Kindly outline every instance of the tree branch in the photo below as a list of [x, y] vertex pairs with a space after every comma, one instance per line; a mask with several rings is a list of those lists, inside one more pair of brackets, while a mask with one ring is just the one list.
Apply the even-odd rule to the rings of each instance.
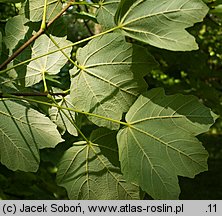
[[[0, 65], [0, 70], [1, 70], [5, 67], [6, 67], [8, 63], [9, 63], [14, 59], [25, 49], [34, 41], [45, 32], [45, 29], [39, 28], [41, 29], [26, 42], [13, 53], [7, 60]], [[71, 6], [72, 6], [72, 2], [75, 0], [70, 0], [70, 1], [63, 9], [60, 13], [55, 16], [52, 20], [48, 22], [47, 27], [48, 28], [50, 27], [52, 23], [56, 20]]]

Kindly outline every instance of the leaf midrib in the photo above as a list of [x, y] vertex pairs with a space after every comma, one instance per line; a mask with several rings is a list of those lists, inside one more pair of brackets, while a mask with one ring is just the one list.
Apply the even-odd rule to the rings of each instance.
[[176, 9], [168, 11], [164, 11], [160, 12], [147, 15], [139, 17], [124, 23], [124, 19], [128, 18], [126, 17], [122, 20], [120, 20], [122, 21], [118, 24], [123, 27], [139, 20], [145, 19], [148, 18], [155, 16], [163, 15], [164, 16], [166, 14], [171, 13], [175, 13], [181, 11], [188, 11], [201, 10], [201, 8], [196, 8], [192, 9]]
[[[8, 136], [7, 133], [5, 133], [0, 127], [1, 132], [7, 137], [10, 142], [14, 147], [15, 148], [16, 148], [19, 153], [22, 157], [23, 159], [24, 157], [25, 161], [27, 161], [28, 164], [32, 164], [28, 162], [31, 162], [29, 161], [31, 160], [26, 157], [25, 156], [21, 150], [20, 151], [21, 147], [20, 149], [16, 144], [11, 138], [11, 137]], [[36, 159], [36, 155], [34, 155], [32, 151], [30, 151], [33, 157], [36, 161], [38, 164], [38, 161]], [[9, 150], [6, 148], [5, 148], [5, 149]]]
[[193, 158], [183, 152], [177, 149], [165, 142], [159, 138], [149, 133], [138, 128], [131, 125], [130, 124], [130, 128], [132, 128], [141, 133], [145, 135], [150, 137], [151, 138], [164, 145], [165, 146], [166, 146], [174, 151], [175, 151], [181, 155], [182, 155], [188, 158], [196, 164], [197, 164], [204, 169], [205, 169], [205, 167], [199, 163], [192, 159]]
[[[157, 176], [158, 176], [162, 183], [162, 185], [164, 185], [165, 189], [165, 190], [169, 192], [165, 184], [164, 183], [164, 181], [159, 174], [155, 168], [149, 157], [144, 150], [140, 144], [140, 143], [134, 135], [130, 127], [129, 130], [134, 139], [135, 141], [136, 139], [136, 142], [139, 148], [142, 150], [144, 156], [145, 155], [147, 159], [148, 160], [151, 167], [151, 170], [154, 170]], [[154, 192], [155, 190], [154, 191], [153, 181], [150, 181], [152, 182], [152, 188]], [[152, 174], [151, 177], [152, 179]]]
[[13, 119], [18, 122], [24, 125], [28, 125], [26, 126], [36, 129], [37, 131], [42, 130], [44, 130], [38, 127], [34, 127], [33, 125], [33, 122], [28, 123], [25, 121], [20, 120], [24, 117], [18, 118], [20, 117], [15, 117], [13, 114], [13, 116], [9, 114], [2, 112], [1, 110], [0, 113], [1, 114], [9, 118]]
[[[27, 10], [30, 12], [36, 10], [43, 9], [44, 8], [44, 4], [37, 7], [33, 7], [31, 10]], [[47, 7], [53, 4], [58, 2], [58, 0], [54, 0], [54, 1], [47, 3]]]
[[137, 97], [138, 95], [139, 94], [135, 94], [124, 89], [115, 84], [116, 83], [111, 82], [108, 80], [102, 77], [97, 75], [94, 73], [90, 72], [90, 70], [85, 69], [80, 71], [83, 71], [92, 76], [108, 84], [113, 86], [114, 87], [118, 89], [122, 92], [126, 93], [132, 96]]
[[201, 119], [205, 118], [209, 118], [208, 116], [194, 115], [170, 115], [172, 116], [168, 115], [170, 116], [157, 116], [144, 118], [136, 121], [135, 121], [128, 123], [132, 125], [135, 124], [133, 125], [149, 120], [147, 121], [152, 120], [156, 120], [169, 119], [180, 118], [184, 118], [186, 119], [190, 117], [191, 118], [201, 118]]
[[[134, 197], [130, 196], [132, 195], [128, 193], [126, 189], [125, 191], [125, 187], [121, 185], [121, 179], [119, 179], [113, 174], [115, 173], [112, 173], [100, 157], [97, 153], [95, 149], [94, 149], [92, 144], [91, 148], [96, 156], [100, 162], [111, 176], [114, 177], [112, 178], [116, 180], [116, 181], [128, 195], [129, 196], [132, 198]], [[102, 145], [101, 147], [103, 147]]]

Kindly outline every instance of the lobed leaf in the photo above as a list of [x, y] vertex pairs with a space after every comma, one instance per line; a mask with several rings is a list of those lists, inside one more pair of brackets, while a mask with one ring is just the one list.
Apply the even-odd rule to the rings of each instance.
[[[139, 93], [146, 90], [147, 86], [143, 78], [145, 74], [154, 68], [157, 64], [151, 55], [144, 48], [125, 42], [124, 38], [119, 33], [111, 33], [92, 40], [85, 47], [78, 50], [77, 53], [78, 69], [76, 66], [71, 72], [72, 77], [71, 82], [71, 93], [72, 103], [79, 109], [96, 114], [102, 115], [109, 118], [120, 120], [123, 112], [126, 112], [135, 100]], [[112, 129], [118, 129], [119, 125], [113, 122], [94, 117], [88, 117], [91, 121], [99, 126], [103, 126]]]
[[58, 184], [66, 188], [70, 199], [81, 199], [112, 200], [120, 199], [124, 200], [129, 199], [139, 199], [139, 189], [136, 185], [128, 183], [125, 181], [121, 173], [119, 165], [117, 145], [115, 137], [117, 133], [103, 128], [101, 128], [92, 132], [89, 143], [82, 141], [73, 144], [75, 145], [67, 150], [62, 158], [58, 167], [57, 180]]
[[[32, 61], [27, 65], [27, 71], [25, 77], [25, 85], [27, 86], [31, 86], [37, 83], [42, 80], [44, 72], [48, 75], [54, 75], [60, 72], [60, 70], [65, 64], [67, 60], [66, 56], [61, 52], [56, 52], [54, 53]], [[32, 51], [31, 58], [35, 59], [35, 57], [49, 53], [53, 51], [58, 50], [58, 47], [52, 42], [50, 38], [45, 35], [41, 35], [35, 42], [32, 48]], [[66, 37], [56, 37], [51, 35], [58, 45], [60, 47], [64, 47], [70, 45], [71, 43], [70, 41], [66, 40]], [[62, 50], [64, 53], [69, 56], [72, 48], [70, 47]]]
[[195, 41], [195, 38], [188, 33], [185, 29], [192, 26], [197, 22], [201, 22], [207, 13], [209, 8], [200, 0], [165, 0], [167, 1], [159, 0], [122, 0], [115, 16], [115, 21], [122, 31], [124, 35], [135, 39], [152, 45], [157, 47], [175, 51], [186, 51], [198, 49], [198, 46]]
[[59, 142], [63, 141], [63, 140], [57, 130], [55, 124], [42, 114], [31, 108], [27, 104], [23, 103], [18, 103], [11, 101], [0, 100], [0, 105], [0, 155], [1, 163], [3, 164], [13, 171], [17, 170], [28, 171], [32, 172], [37, 171], [40, 162], [39, 153], [39, 149], [55, 147]]
[[[26, 1], [26, 3], [24, 6], [23, 11], [25, 15], [30, 21], [35, 22], [41, 21], [43, 19], [43, 15], [44, 9], [45, 0], [28, 0], [30, 1]], [[59, 0], [47, 0], [47, 7], [46, 22], [50, 21], [51, 20], [62, 10], [62, 2]]]
[[115, 14], [117, 10], [120, 0], [101, 0], [100, 2], [100, 6], [98, 10], [97, 11], [96, 18], [97, 16], [97, 21], [101, 24], [104, 29], [110, 29], [116, 26], [114, 19]]
[[[12, 18], [10, 18], [6, 24], [5, 31], [5, 36], [3, 39], [7, 49], [9, 50], [9, 55], [11, 55], [20, 47], [30, 38], [31, 38], [34, 31], [29, 25], [29, 20], [22, 15], [19, 15]], [[26, 74], [27, 64], [23, 64], [25, 65], [20, 66], [15, 69], [10, 70], [8, 73], [12, 81], [16, 81], [20, 84], [25, 85], [25, 81], [24, 79]], [[28, 46], [26, 49], [12, 61], [8, 64], [9, 68], [16, 64], [20, 63], [26, 60], [31, 58], [31, 53], [32, 45]]]
[[[66, 63], [67, 59], [62, 52], [57, 52], [50, 54], [51, 51], [58, 50], [57, 46], [53, 44], [50, 38], [45, 35], [41, 35], [35, 42], [30, 45], [9, 64], [8, 67], [12, 67], [12, 66], [28, 60], [33, 59], [31, 62], [24, 63], [22, 65], [10, 70], [8, 73], [11, 78], [18, 83], [23, 86], [31, 86], [41, 81], [44, 73], [47, 75], [54, 75], [58, 73], [63, 65]], [[3, 38], [10, 55], [27, 41], [35, 32], [34, 30], [36, 26], [23, 16], [23, 15], [19, 15], [12, 18], [7, 22], [6, 27], [6, 36]], [[64, 31], [64, 28], [60, 28], [60, 30], [54, 25], [52, 25], [49, 30], [50, 33], [60, 36], [61, 37], [57, 37], [52, 35], [51, 36], [56, 42], [60, 46], [67, 46], [71, 44], [71, 41], [66, 40], [66, 36], [64, 37], [59, 30]], [[70, 47], [63, 50], [65, 54], [70, 55], [71, 47]], [[41, 55], [45, 55], [43, 58], [34, 59]], [[61, 24], [61, 20], [58, 20], [57, 24]], [[50, 53], [47, 55], [45, 54]]]
[[207, 170], [207, 152], [195, 136], [199, 134], [207, 131], [214, 122], [215, 116], [210, 110], [203, 105], [193, 96], [184, 96], [179, 94], [170, 96], [166, 96], [162, 88], [156, 88], [140, 96], [130, 109], [126, 115], [126, 120], [129, 125], [118, 132], [117, 138], [119, 149], [119, 154], [121, 165], [121, 169], [127, 181], [136, 182], [145, 191], [155, 199], [177, 199], [180, 193], [177, 177], [177, 175], [189, 177], [193, 177], [200, 172]]
[[29, 39], [29, 38], [32, 34], [32, 31], [30, 32], [27, 31], [30, 29], [28, 25], [26, 24], [30, 21], [28, 19], [23, 16], [19, 15], [9, 19], [6, 24], [5, 29], [5, 35], [6, 35], [3, 39], [4, 43], [5, 41], [6, 46], [9, 50], [9, 55], [11, 55], [19, 46], [21, 41], [25, 41]]

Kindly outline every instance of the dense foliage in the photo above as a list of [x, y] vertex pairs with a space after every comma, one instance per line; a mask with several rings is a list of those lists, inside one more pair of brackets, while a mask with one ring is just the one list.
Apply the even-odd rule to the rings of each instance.
[[[221, 160], [221, 149], [216, 144], [220, 138], [221, 122], [218, 118], [222, 111], [221, 78], [221, 66], [222, 52], [220, 44], [222, 30], [220, 21], [222, 1], [182, 0], [110, 0], [88, 1], [34, 0], [1, 0], [0, 53], [1, 64], [0, 69], [1, 98], [0, 103], [0, 198], [5, 199], [141, 199], [147, 198], [160, 199], [178, 199], [180, 194], [182, 199], [185, 188], [186, 177], [193, 178], [198, 174], [208, 170], [208, 165], [215, 159]], [[212, 198], [222, 198], [222, 193]], [[213, 197], [196, 197], [200, 199]]]

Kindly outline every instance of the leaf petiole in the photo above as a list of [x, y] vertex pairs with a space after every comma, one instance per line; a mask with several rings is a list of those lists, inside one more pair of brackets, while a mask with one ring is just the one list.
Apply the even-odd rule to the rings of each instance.
[[7, 72], [17, 67], [30, 62], [38, 59], [49, 55], [60, 51], [68, 48], [71, 47], [75, 46], [88, 41], [90, 40], [106, 34], [111, 32], [117, 29], [119, 29], [119, 27], [117, 26], [115, 27], [110, 29], [106, 31], [100, 33], [96, 35], [91, 36], [87, 38], [81, 40], [73, 43], [69, 45], [62, 47], [58, 48], [60, 49], [54, 50], [52, 51], [35, 57], [24, 61], [17, 64], [13, 66], [8, 68], [1, 71], [0, 70], [0, 74], [6, 73]]
[[45, 31], [47, 26], [46, 23], [47, 9], [47, 0], [45, 0], [44, 5], [43, 18], [42, 19], [41, 28], [44, 32]]
[[50, 103], [42, 101], [35, 100], [35, 99], [20, 97], [8, 94], [4, 94], [5, 96], [6, 97], [1, 99], [8, 100], [12, 99], [17, 100], [25, 100], [29, 102], [32, 102], [49, 106], [57, 107], [57, 108], [62, 110], [62, 109], [74, 112], [83, 114], [88, 116], [92, 116], [98, 118], [113, 122], [114, 123], [122, 125], [129, 127], [130, 125], [128, 123], [121, 121], [110, 118], [96, 114], [87, 112], [72, 108], [61, 106], [57, 104], [53, 103]]
[[79, 68], [78, 64], [76, 64], [76, 62], [71, 59], [63, 50], [64, 49], [60, 48], [58, 44], [51, 35], [47, 32], [46, 33], [47, 35], [55, 46], [59, 49], [66, 58], [75, 66]]
[[[82, 137], [90, 146], [91, 143], [90, 142], [80, 129], [75, 122], [75, 121], [72, 116], [71, 113], [70, 109], [69, 111], [68, 109], [69, 115], [63, 110], [65, 109], [62, 109], [58, 108], [60, 112], [61, 109], [61, 111], [66, 117], [70, 122], [76, 129], [78, 132]], [[54, 97], [51, 96], [51, 98], [56, 105], [59, 106], [59, 105], [56, 101]], [[64, 97], [63, 98], [64, 103], [66, 106], [67, 109], [68, 107], [67, 103]]]

